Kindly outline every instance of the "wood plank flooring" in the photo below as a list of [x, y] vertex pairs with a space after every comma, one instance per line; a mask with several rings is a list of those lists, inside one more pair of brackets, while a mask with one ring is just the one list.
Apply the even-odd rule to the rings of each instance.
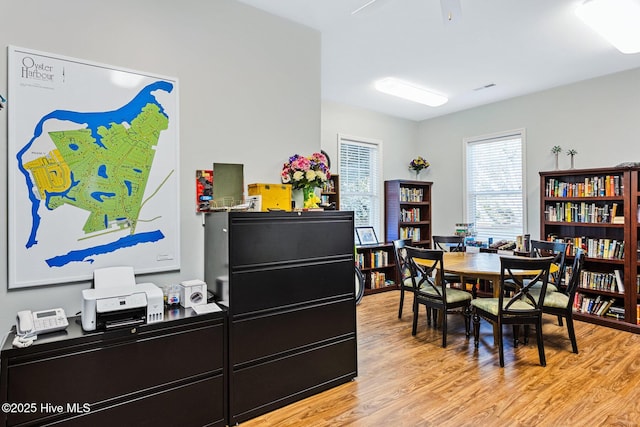
[[357, 309], [358, 335], [358, 377], [353, 381], [243, 423], [241, 427], [290, 426], [565, 426], [640, 426], [640, 335], [575, 321], [579, 354], [572, 353], [565, 326], [559, 327], [555, 318], [546, 315], [543, 329], [547, 366], [540, 367], [534, 332], [528, 343], [514, 348], [509, 328], [505, 328], [505, 368], [500, 368], [490, 326], [482, 320], [479, 351], [474, 351], [473, 338], [465, 339], [462, 316], [449, 316], [448, 347], [441, 348], [441, 330], [427, 327], [423, 306], [421, 310], [417, 336], [411, 337], [412, 295], [405, 299], [405, 307], [402, 319], [397, 318], [399, 291], [367, 295]]

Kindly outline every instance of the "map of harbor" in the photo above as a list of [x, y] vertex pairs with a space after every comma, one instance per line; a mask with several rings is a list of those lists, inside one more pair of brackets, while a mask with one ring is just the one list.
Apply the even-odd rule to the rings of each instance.
[[[171, 91], [172, 86], [169, 82], [159, 81], [144, 88], [130, 103], [115, 111], [92, 113], [85, 113], [57, 110], [45, 116], [36, 127], [33, 138], [18, 155], [19, 167], [27, 180], [32, 207], [32, 230], [26, 248], [37, 244], [37, 234], [40, 221], [39, 207], [43, 205], [48, 210], [54, 210], [64, 205], [69, 205], [89, 212], [88, 220], [81, 226], [86, 239], [102, 234], [128, 230], [128, 236], [116, 240], [111, 244], [71, 251], [46, 261], [52, 266], [61, 266], [73, 261], [82, 261], [93, 255], [110, 252], [136, 244], [155, 241], [164, 237], [159, 230], [136, 234], [136, 226], [140, 220], [140, 213], [145, 201], [145, 192], [161, 132], [168, 128], [169, 118], [151, 92], [155, 90]], [[70, 122], [77, 125], [67, 130], [50, 131], [47, 135], [56, 148], [35, 157], [30, 145], [42, 134], [43, 124], [52, 119]], [[29, 153], [29, 161], [21, 163], [24, 153]], [[151, 198], [160, 188], [156, 188], [147, 198]], [[83, 124], [79, 130], [77, 124]]]

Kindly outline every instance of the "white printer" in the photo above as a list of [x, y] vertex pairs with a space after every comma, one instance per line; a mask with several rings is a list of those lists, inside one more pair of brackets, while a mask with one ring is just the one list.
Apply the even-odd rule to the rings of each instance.
[[94, 270], [94, 288], [82, 290], [82, 308], [81, 321], [83, 329], [87, 331], [102, 330], [162, 321], [164, 317], [164, 308], [163, 293], [161, 289], [152, 283], [144, 283], [136, 284], [133, 267], [112, 267]]

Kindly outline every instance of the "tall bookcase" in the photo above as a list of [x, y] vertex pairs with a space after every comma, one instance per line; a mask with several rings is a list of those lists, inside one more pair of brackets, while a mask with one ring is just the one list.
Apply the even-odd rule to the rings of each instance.
[[405, 180], [390, 180], [385, 182], [385, 239], [388, 243], [398, 239], [411, 239], [414, 245], [427, 247], [431, 245], [432, 228], [431, 223], [431, 190], [432, 182]]
[[640, 205], [640, 175], [637, 168], [618, 167], [612, 168], [577, 169], [540, 172], [540, 238], [550, 240], [561, 240], [569, 243], [568, 254], [569, 265], [578, 246], [587, 251], [584, 269], [574, 303], [574, 317], [580, 320], [640, 334], [638, 299], [638, 244], [640, 233], [638, 222], [638, 209]]

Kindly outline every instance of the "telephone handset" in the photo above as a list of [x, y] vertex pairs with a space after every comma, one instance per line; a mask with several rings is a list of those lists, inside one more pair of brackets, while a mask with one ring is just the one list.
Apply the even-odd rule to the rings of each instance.
[[26, 310], [18, 312], [16, 318], [16, 338], [12, 343], [18, 347], [25, 347], [31, 345], [39, 333], [40, 334], [66, 329], [68, 325], [68, 321], [62, 308], [46, 310], [33, 312]]

